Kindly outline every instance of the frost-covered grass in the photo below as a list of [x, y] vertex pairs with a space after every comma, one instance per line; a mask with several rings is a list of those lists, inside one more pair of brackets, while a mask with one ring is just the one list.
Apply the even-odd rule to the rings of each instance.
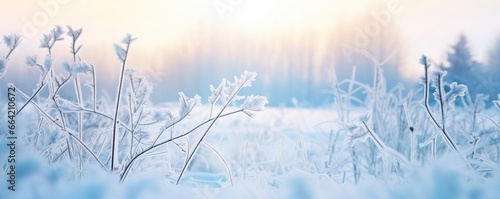
[[[26, 192], [27, 195], [40, 192], [44, 197], [24, 197], [28, 198], [71, 198], [74, 193], [81, 194], [81, 198], [92, 198], [99, 194], [104, 198], [156, 198], [166, 194], [178, 198], [232, 198], [236, 197], [251, 198], [306, 198], [310, 195], [314, 198], [452, 198], [453, 194], [458, 194], [465, 198], [495, 198], [499, 193], [497, 188], [500, 184], [500, 179], [496, 176], [485, 178], [479, 176], [465, 165], [462, 158], [457, 155], [443, 155], [431, 163], [417, 166], [404, 178], [398, 177], [398, 182], [387, 181], [382, 177], [369, 174], [368, 168], [364, 166], [362, 151], [357, 151], [361, 178], [356, 185], [352, 176], [350, 145], [342, 142], [347, 136], [339, 134], [333, 156], [332, 164], [337, 166], [336, 173], [330, 171], [318, 169], [320, 165], [331, 158], [328, 153], [330, 123], [324, 123], [318, 126], [316, 121], [320, 121], [324, 118], [333, 118], [337, 117], [331, 110], [315, 109], [268, 108], [264, 111], [257, 113], [254, 120], [243, 115], [223, 119], [213, 130], [207, 141], [217, 148], [232, 169], [234, 185], [227, 184], [227, 173], [223, 164], [217, 156], [207, 148], [201, 149], [192, 166], [185, 174], [185, 179], [180, 186], [175, 186], [176, 174], [181, 169], [183, 157], [178, 154], [166, 152], [153, 157], [157, 165], [152, 165], [141, 172], [131, 175], [126, 182], [120, 183], [119, 178], [95, 165], [87, 168], [82, 180], [69, 180], [61, 177], [61, 173], [72, 172], [70, 168], [78, 166], [70, 162], [48, 163], [44, 157], [40, 157], [39, 152], [20, 153], [19, 157], [24, 160], [19, 164], [26, 164], [20, 173], [28, 173], [19, 178], [22, 186], [27, 187], [31, 186], [39, 188]], [[182, 129], [203, 120], [203, 118], [191, 117], [186, 124], [177, 127]], [[210, 110], [210, 106], [203, 106], [193, 114]], [[171, 146], [164, 151], [178, 151], [178, 146]], [[355, 150], [362, 150], [363, 144], [370, 144], [361, 142]], [[178, 162], [169, 168], [167, 162]], [[484, 114], [494, 114], [493, 110]], [[358, 109], [352, 112], [363, 112]], [[3, 191], [6, 195], [11, 192]], [[211, 187], [225, 187], [220, 189]]]
[[[102, 76], [97, 73], [94, 65], [82, 60], [77, 54], [82, 47], [78, 42], [82, 29], [56, 27], [42, 38], [40, 47], [47, 52], [42, 62], [35, 56], [26, 56], [26, 65], [39, 68], [41, 79], [32, 92], [17, 88], [18, 110], [17, 192], [6, 190], [7, 182], [2, 180], [0, 194], [10, 198], [155, 198], [167, 196], [175, 198], [495, 198], [499, 196], [500, 179], [497, 174], [500, 157], [500, 99], [489, 100], [485, 95], [470, 96], [466, 85], [446, 82], [446, 71], [433, 71], [425, 55], [419, 61], [425, 69], [419, 88], [407, 91], [401, 86], [387, 90], [381, 64], [374, 59], [374, 83], [367, 85], [356, 81], [357, 68], [353, 68], [352, 79], [336, 80], [332, 86], [333, 104], [316, 108], [288, 107], [263, 109], [268, 99], [261, 96], [240, 96], [238, 91], [252, 85], [257, 73], [246, 72], [230, 81], [223, 79], [218, 85], [207, 87], [213, 95], [203, 101], [198, 95], [191, 98], [180, 92], [179, 102], [151, 103], [148, 97], [155, 88], [126, 63], [135, 38], [128, 35], [115, 47], [117, 66], [121, 68], [115, 97], [98, 96], [96, 79]], [[56, 65], [57, 56], [52, 54], [52, 47], [65, 38], [70, 38], [71, 60], [62, 60], [62, 67]], [[1, 145], [6, 146], [6, 118], [1, 118]], [[72, 88], [75, 98], [70, 98], [59, 94], [62, 88]], [[1, 178], [6, 180], [7, 163], [2, 161]], [[19, 41], [7, 43], [11, 53]], [[2, 146], [0, 153], [5, 158], [9, 150]], [[2, 103], [2, 113], [7, 109]]]
[[[37, 115], [39, 119], [27, 120], [19, 124], [28, 125], [30, 130], [23, 135], [18, 132], [21, 142], [31, 147], [50, 164], [67, 163], [68, 171], [58, 174], [62, 179], [71, 180], [83, 179], [89, 167], [97, 166], [119, 177], [121, 183], [125, 182], [128, 176], [139, 173], [153, 172], [163, 168], [165, 173], [176, 180], [175, 184], [179, 184], [202, 146], [211, 150], [224, 164], [228, 177], [227, 182], [233, 184], [231, 168], [217, 149], [205, 139], [218, 120], [239, 113], [251, 117], [258, 111], [262, 111], [268, 102], [265, 96], [242, 96], [238, 93], [246, 87], [250, 87], [258, 74], [246, 71], [239, 77], [235, 76], [233, 82], [223, 79], [217, 87], [209, 86], [213, 94], [207, 99], [210, 109], [203, 113], [203, 120], [180, 129], [201, 101], [198, 95], [190, 98], [179, 91], [179, 104], [176, 114], [169, 108], [159, 108], [151, 105], [149, 98], [152, 91], [151, 83], [136, 73], [137, 69], [126, 66], [131, 44], [137, 39], [128, 34], [120, 43], [114, 45], [121, 68], [115, 100], [112, 108], [108, 107], [109, 100], [97, 97], [98, 85], [96, 83], [97, 73], [94, 66], [82, 60], [77, 54], [83, 46], [76, 43], [82, 33], [82, 29], [64, 28], [57, 26], [40, 40], [40, 48], [47, 50], [44, 61], [40, 63], [36, 56], [26, 56], [26, 65], [39, 68], [40, 74], [39, 82], [31, 94], [11, 83], [7, 86], [16, 92], [19, 108], [15, 114], [22, 121], [22, 115]], [[65, 33], [71, 39], [70, 52], [73, 60], [62, 62], [64, 72], [58, 72], [54, 63], [56, 59], [52, 52], [53, 47], [65, 38]], [[5, 36], [4, 40], [9, 48], [6, 60], [19, 43], [19, 36]], [[60, 94], [61, 89], [71, 85], [72, 81], [76, 100], [72, 101]], [[165, 156], [174, 153], [175, 160], [156, 160], [158, 156]], [[236, 110], [228, 111], [229, 105], [240, 104]], [[1, 136], [6, 139], [8, 130], [4, 129]], [[88, 82], [83, 85], [82, 80], [86, 75]], [[84, 85], [90, 88], [86, 90], [81, 89]], [[2, 67], [5, 68], [5, 60], [2, 60]], [[28, 108], [34, 109], [27, 114]], [[173, 164], [177, 170], [171, 169]], [[5, 164], [6, 169], [11, 165]], [[170, 145], [176, 146], [170, 149]], [[34, 123], [26, 124], [27, 121]]]

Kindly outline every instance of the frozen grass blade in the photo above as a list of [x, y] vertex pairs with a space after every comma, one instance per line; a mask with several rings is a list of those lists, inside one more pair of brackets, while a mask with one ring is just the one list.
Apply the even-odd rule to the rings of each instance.
[[[186, 136], [190, 134], [199, 128], [210, 122], [211, 122], [216, 118], [211, 118], [199, 124], [188, 131], [182, 134], [169, 138], [169, 139], [152, 146], [135, 155], [129, 162], [125, 165], [124, 170], [120, 176], [120, 181], [123, 183], [127, 176], [129, 171], [137, 159], [138, 159], [149, 152], [158, 148], [164, 145]], [[221, 115], [219, 118], [221, 118], [235, 114], [244, 111], [241, 109], [236, 111], [235, 111]]]
[[204, 144], [209, 147], [209, 149], [215, 153], [223, 163], [225, 167], [229, 177], [229, 181], [231, 184], [231, 186], [235, 186], [234, 185], [233, 175], [228, 163], [227, 162], [223, 157], [218, 150], [217, 150], [211, 145], [205, 141], [203, 141]]
[[[65, 132], [72, 138], [77, 141], [77, 143], [87, 151], [103, 168], [107, 168], [106, 167], [95, 154], [90, 149], [76, 134], [76, 132], [74, 132], [70, 129], [66, 128], [61, 124], [58, 123], [55, 119], [48, 115], [45, 111], [41, 109], [39, 105], [33, 101], [31, 101], [32, 105], [42, 114], [42, 116]], [[28, 96], [18, 89], [16, 89], [16, 93], [17, 91], [23, 98], [28, 99]], [[16, 87], [13, 84], [12, 87]]]
[[[239, 84], [238, 87], [230, 92], [228, 93], [231, 93], [230, 97], [219, 112], [212, 121], [204, 132], [199, 140], [195, 145], [193, 150], [189, 156], [183, 167], [179, 176], [176, 183], [178, 185], [181, 179], [189, 164], [190, 164], [193, 157], [200, 145], [203, 140], [217, 120], [219, 119], [224, 111], [230, 103], [234, 100], [238, 93], [241, 89], [249, 84], [251, 80], [248, 80], [244, 79], [244, 82]], [[235, 77], [235, 81], [234, 84], [235, 84], [239, 83], [237, 79]]]
[[[445, 142], [450, 149], [455, 152], [458, 152], [458, 149], [456, 145], [449, 135], [445, 128], [438, 123], [431, 111], [430, 108], [428, 100], [429, 100], [430, 86], [430, 79], [428, 73], [430, 72], [428, 72], [430, 65], [428, 62], [426, 55], [422, 55], [420, 62], [424, 67], [425, 71], [424, 76], [424, 98], [423, 100], [424, 106], [429, 116], [433, 122], [440, 130], [442, 136], [445, 141]], [[438, 76], [438, 81], [440, 82], [439, 89], [440, 97], [444, 93], [441, 88], [442, 86], [442, 76]], [[440, 105], [442, 117], [443, 123], [444, 121], [444, 106], [442, 98], [440, 104]]]
[[[81, 44], [76, 50], [76, 42], [80, 35], [81, 35], [82, 29], [77, 30], [73, 30], [70, 25], [69, 27], [68, 25], [68, 36], [70, 36], [72, 40], [71, 47], [71, 52], [73, 59], [73, 65], [76, 65], [77, 59], [76, 57], [81, 47]], [[77, 99], [77, 103], [80, 109], [82, 109], [84, 105], [82, 104], [84, 103], [79, 74], [80, 73], [75, 73], [74, 76], [74, 80], [75, 92]], [[78, 134], [80, 139], [84, 141], [83, 134], [83, 114], [80, 110], [77, 114], [78, 114]], [[83, 149], [80, 149], [80, 157], [79, 161], [80, 161], [79, 168], [82, 172], [83, 170], [83, 162], [84, 164], [83, 155]], [[81, 171], [80, 174], [80, 178], [84, 177], [83, 176]]]
[[111, 166], [110, 171], [117, 171], [120, 169], [116, 167], [119, 163], [118, 156], [119, 149], [118, 148], [119, 144], [117, 138], [118, 136], [117, 119], [118, 121], [120, 103], [121, 99], [123, 82], [124, 81], [124, 77], [126, 62], [129, 50], [131, 44], [135, 39], [129, 33], [122, 41], [125, 45], [125, 49], [115, 43], [115, 50], [118, 57], [122, 64], [121, 70], [121, 74], [119, 78], [119, 82], [115, 106], [115, 110], [113, 120], [112, 142], [111, 159]]

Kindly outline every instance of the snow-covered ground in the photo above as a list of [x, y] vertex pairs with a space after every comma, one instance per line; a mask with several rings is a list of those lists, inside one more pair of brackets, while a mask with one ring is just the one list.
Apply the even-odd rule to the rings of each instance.
[[[359, 183], [354, 181], [349, 143], [344, 142], [346, 135], [340, 133], [336, 139], [331, 137], [330, 133], [338, 130], [338, 117], [333, 108], [312, 109], [308, 108], [269, 108], [256, 114], [253, 119], [242, 113], [221, 119], [208, 134], [205, 141], [217, 150], [227, 163], [231, 172], [227, 171], [220, 157], [206, 146], [200, 148], [179, 186], [174, 185], [185, 155], [180, 149], [187, 146], [186, 141], [181, 140], [177, 143], [158, 151], [142, 164], [144, 168], [133, 171], [124, 183], [120, 183], [118, 176], [105, 171], [94, 162], [86, 163], [81, 180], [75, 162], [63, 161], [48, 162], [42, 151], [36, 151], [27, 137], [38, 124], [30, 122], [36, 120], [36, 111], [31, 107], [18, 118], [20, 137], [17, 150], [16, 192], [8, 191], [6, 180], [2, 180], [0, 192], [3, 198], [158, 198], [347, 198], [497, 198], [500, 194], [500, 178], [496, 175], [485, 177], [469, 168], [462, 157], [447, 152], [441, 155], [434, 162], [423, 165], [414, 164], [413, 168], [404, 175], [396, 178], [390, 176], [399, 175], [398, 171], [389, 172], [386, 177], [369, 174], [363, 169]], [[185, 123], [180, 123], [175, 129], [180, 131], [207, 118], [203, 115], [210, 112], [210, 106], [200, 106]], [[2, 139], [2, 157], [7, 157], [6, 139]], [[6, 179], [6, 163], [2, 161], [3, 165], [2, 179]], [[194, 132], [197, 134], [189, 137], [191, 145], [200, 133]], [[158, 130], [160, 125], [147, 128], [151, 131]], [[358, 153], [363, 153], [364, 147], [359, 146]], [[403, 144], [408, 144], [408, 140], [399, 140]], [[359, 168], [367, 166], [360, 162]], [[359, 142], [361, 146], [370, 142]], [[497, 111], [492, 109], [488, 114]], [[164, 105], [157, 108], [171, 106]]]

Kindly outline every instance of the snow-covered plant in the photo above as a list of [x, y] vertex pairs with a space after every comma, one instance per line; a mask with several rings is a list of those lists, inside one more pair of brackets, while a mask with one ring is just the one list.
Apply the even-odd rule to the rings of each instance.
[[[211, 107], [211, 111], [208, 119], [190, 129], [184, 133], [176, 134], [171, 133], [169, 137], [165, 140], [161, 141], [161, 136], [167, 131], [173, 129], [174, 126], [179, 123], [191, 113], [195, 107], [201, 103], [201, 98], [198, 96], [191, 98], [186, 97], [181, 91], [179, 94], [179, 112], [177, 116], [173, 116], [170, 112], [168, 112], [166, 121], [152, 145], [131, 158], [125, 166], [121, 175], [121, 181], [125, 180], [131, 170], [131, 168], [137, 160], [139, 158], [146, 155], [150, 152], [169, 143], [175, 143], [176, 140], [183, 138], [200, 128], [205, 127], [195, 142], [194, 148], [186, 150], [188, 154], [187, 158], [182, 168], [176, 184], [180, 182], [187, 168], [193, 159], [194, 155], [200, 147], [202, 143], [208, 146], [210, 150], [214, 151], [216, 154], [220, 155], [215, 148], [205, 141], [205, 138], [218, 119], [241, 112], [249, 116], [253, 116], [254, 112], [264, 110], [264, 106], [268, 103], [267, 98], [262, 96], [242, 96], [238, 95], [241, 89], [251, 86], [257, 75], [255, 72], [250, 72], [246, 71], [239, 77], [234, 77], [234, 82], [223, 80], [216, 90], [211, 84], [210, 89], [212, 93], [208, 100]], [[226, 111], [229, 105], [243, 99], [246, 99], [236, 111]], [[214, 105], [219, 101], [222, 106], [213, 117]], [[231, 179], [231, 171], [226, 162], [221, 156], [219, 156], [226, 166], [228, 173]]]
[[17, 34], [9, 34], [11, 35], [7, 35], [3, 36], [3, 40], [4, 44], [8, 47], [9, 50], [6, 56], [5, 55], [5, 59], [8, 59], [9, 57], [16, 48], [17, 48], [21, 41], [21, 36]]
[[[340, 81], [334, 79], [333, 91], [334, 101], [334, 107], [339, 115], [339, 120], [334, 123], [340, 123], [343, 127], [339, 132], [344, 132], [347, 137], [344, 143], [349, 143], [348, 148], [352, 160], [336, 160], [342, 162], [352, 162], [351, 166], [354, 177], [354, 182], [358, 183], [362, 172], [366, 172], [369, 175], [378, 177], [381, 172], [387, 174], [386, 170], [394, 168], [388, 162], [405, 162], [405, 164], [412, 159], [410, 154], [415, 154], [417, 149], [412, 145], [402, 144], [400, 140], [406, 140], [410, 141], [414, 137], [415, 127], [412, 120], [417, 112], [403, 107], [407, 107], [413, 102], [412, 91], [405, 96], [403, 86], [397, 86], [392, 89], [387, 90], [385, 79], [382, 68], [386, 61], [381, 62], [376, 59], [366, 51], [361, 50], [360, 53], [373, 62], [373, 74], [374, 80], [372, 85], [366, 85], [356, 80], [356, 66], [353, 67], [352, 78]], [[383, 154], [401, 154], [397, 158], [383, 159], [376, 158]], [[367, 138], [374, 141], [356, 145], [353, 144], [359, 141], [363, 141]], [[333, 161], [328, 160], [327, 170], [338, 166], [332, 165]], [[366, 99], [358, 98], [359, 94], [367, 96]], [[385, 153], [386, 149], [388, 150], [392, 149], [394, 153]], [[359, 111], [369, 113], [360, 116]], [[330, 143], [328, 149], [335, 144]], [[384, 143], [384, 148], [378, 143]], [[371, 130], [372, 134], [369, 133], [367, 127]], [[362, 125], [363, 120], [367, 126]], [[371, 166], [380, 164], [384, 166]], [[354, 122], [359, 119], [360, 121]]]
[[55, 43], [64, 39], [63, 37], [64, 33], [65, 32], [61, 26], [56, 26], [50, 33], [46, 34], [44, 34], [42, 39], [40, 41], [41, 44], [40, 45], [41, 48], [47, 48], [48, 52], [48, 57], [51, 57], [52, 55], [52, 49]]
[[137, 39], [133, 37], [129, 34], [127, 34], [122, 40], [121, 42], [124, 47], [119, 44], [114, 44], [115, 52], [119, 60], [122, 64], [121, 70], [121, 74], [119, 77], [119, 81], [116, 100], [115, 101], [115, 108], [113, 120], [113, 125], [112, 130], [113, 128], [112, 140], [111, 145], [112, 143], [111, 156], [111, 167], [110, 165], [112, 171], [118, 171], [117, 165], [119, 160], [118, 159], [119, 148], [118, 137], [118, 126], [117, 122], [118, 118], [122, 92], [123, 82], [125, 77], [126, 63], [129, 50], [131, 43]]
[[[390, 170], [395, 169], [409, 169], [412, 167], [407, 158], [386, 144], [372, 129], [369, 125], [371, 118], [369, 114], [360, 115], [359, 122], [361, 126], [354, 124], [344, 125], [344, 127], [347, 132], [347, 137], [344, 143], [353, 146], [359, 141], [364, 142], [368, 139], [372, 141], [378, 151], [377, 157], [381, 158], [384, 165], [390, 167]], [[402, 170], [398, 172], [403, 176]], [[388, 173], [384, 174], [387, 175]]]
[[[445, 142], [450, 149], [451, 150], [457, 152], [458, 148], [446, 128], [445, 111], [445, 107], [454, 102], [455, 98], [460, 95], [463, 96], [465, 92], [466, 88], [465, 86], [457, 86], [455, 85], [454, 90], [451, 90], [447, 93], [445, 92], [444, 87], [443, 78], [446, 74], [446, 72], [442, 71], [435, 72], [431, 78], [429, 76], [429, 72], [430, 64], [426, 56], [423, 54], [419, 61], [424, 67], [424, 82], [423, 80], [424, 88], [424, 93], [423, 104], [427, 112], [431, 119], [434, 123], [440, 130], [441, 137], [445, 140]], [[436, 89], [434, 93], [435, 100], [437, 101], [440, 108], [441, 118], [441, 124], [439, 124], [436, 118], [433, 114], [430, 107], [428, 103], [430, 90], [429, 87], [431, 81], [433, 86]], [[445, 101], [448, 100], [453, 100], [454, 101]]]
[[449, 90], [445, 92], [445, 85], [444, 78], [448, 72], [441, 70], [437, 71], [433, 72], [431, 79], [431, 84], [434, 89], [434, 93], [433, 93], [435, 101], [443, 108], [443, 114], [446, 115], [448, 111], [454, 110], [454, 106], [456, 98], [460, 96], [460, 98], [464, 96], [467, 90], [467, 86], [453, 82], [448, 86]]
[[[7, 47], [8, 49], [8, 53], [2, 58], [0, 58], [0, 78], [1, 78], [5, 75], [7, 68], [6, 63], [11, 55], [21, 42], [21, 36], [17, 34], [9, 34], [11, 35], [7, 35], [3, 36], [3, 41]], [[0, 43], [1, 45], [1, 41]]]
[[[334, 93], [334, 105], [339, 116], [339, 121], [335, 121], [336, 124], [340, 123], [343, 127], [340, 131], [344, 131], [346, 136], [344, 141], [352, 160], [347, 161], [342, 159], [335, 160], [341, 162], [352, 162], [352, 171], [351, 176], [356, 184], [359, 180], [360, 173], [365, 173], [378, 177], [389, 177], [387, 170], [394, 171], [391, 176], [400, 176], [396, 179], [404, 178], [405, 171], [410, 171], [416, 166], [436, 159], [438, 154], [446, 154], [446, 149], [460, 153], [458, 145], [467, 145], [467, 140], [458, 135], [470, 135], [474, 132], [479, 132], [478, 137], [484, 139], [487, 129], [476, 119], [476, 115], [481, 115], [486, 106], [487, 96], [479, 94], [471, 99], [466, 85], [457, 83], [445, 83], [446, 71], [438, 70], [431, 73], [430, 64], [426, 56], [422, 56], [419, 63], [425, 66], [425, 75], [420, 79], [424, 87], [421, 91], [409, 91], [406, 97], [401, 87], [386, 91], [383, 87], [383, 75], [379, 74], [381, 70], [374, 70], [374, 76], [381, 81], [375, 81], [372, 86], [361, 84], [354, 79], [356, 67], [353, 67], [353, 78], [334, 83], [333, 87]], [[356, 92], [364, 92], [368, 94], [366, 101], [359, 100], [351, 95]], [[344, 165], [337, 163], [336, 168], [342, 168], [339, 172], [345, 172]], [[454, 107], [461, 98], [463, 105], [459, 109]], [[479, 147], [475, 142], [475, 151], [482, 151], [484, 146]], [[467, 110], [469, 114], [457, 114], [458, 110]], [[415, 94], [423, 91], [423, 98], [418, 98]], [[439, 145], [439, 137], [443, 138], [445, 145]], [[430, 96], [432, 95], [435, 106], [431, 106]], [[468, 155], [465, 160], [468, 165], [471, 160]], [[470, 118], [471, 122], [461, 122], [466, 118]], [[351, 104], [360, 104], [354, 109]], [[327, 165], [331, 165], [333, 161], [326, 161]], [[371, 114], [359, 114], [367, 111]], [[363, 144], [354, 144], [361, 140]], [[364, 142], [369, 139], [374, 142]], [[419, 106], [424, 108], [419, 110]], [[426, 152], [430, 149], [431, 153]], [[336, 175], [345, 175], [340, 173]], [[493, 137], [489, 139], [497, 139]]]
[[[70, 26], [65, 27], [57, 26], [40, 40], [40, 48], [47, 50], [44, 59], [40, 60], [35, 56], [27, 56], [25, 60], [26, 65], [38, 68], [40, 72], [40, 79], [32, 94], [29, 95], [16, 86], [16, 90], [25, 101], [19, 108], [18, 114], [25, 111], [28, 106], [33, 107], [40, 116], [36, 130], [29, 133], [28, 142], [32, 143], [35, 149], [40, 150], [49, 162], [65, 162], [72, 166], [72, 173], [60, 174], [70, 178], [83, 178], [88, 165], [97, 163], [104, 169], [113, 173], [119, 173], [122, 183], [131, 172], [140, 173], [139, 168], [143, 159], [151, 156], [150, 152], [171, 143], [180, 148], [187, 158], [178, 177], [178, 184], [198, 149], [202, 144], [217, 155], [225, 165], [232, 184], [232, 174], [228, 163], [219, 152], [217, 147], [210, 144], [204, 139], [218, 119], [240, 113], [253, 117], [257, 111], [262, 111], [268, 102], [265, 96], [243, 96], [239, 94], [240, 90], [251, 85], [258, 74], [246, 71], [239, 77], [234, 77], [234, 81], [223, 80], [218, 88], [210, 87], [212, 94], [208, 101], [211, 108], [208, 119], [183, 132], [177, 131], [185, 128], [173, 128], [179, 124], [187, 124], [186, 120], [201, 103], [201, 96], [188, 97], [183, 92], [179, 92], [179, 108], [176, 114], [168, 109], [154, 107], [149, 98], [153, 89], [152, 85], [146, 78], [139, 75], [137, 69], [127, 66], [127, 60], [131, 43], [137, 39], [128, 34], [119, 44], [114, 45], [115, 53], [121, 65], [116, 101], [112, 109], [102, 102], [109, 99], [99, 100], [96, 93], [97, 89], [96, 80], [97, 76], [94, 65], [82, 60], [79, 55], [83, 45], [77, 43], [82, 35], [82, 28], [75, 29]], [[73, 60], [63, 60], [59, 62], [52, 53], [54, 45], [66, 37], [70, 38], [70, 52]], [[76, 98], [69, 99], [58, 94], [73, 79], [73, 88]], [[199, 131], [194, 147], [181, 145], [178, 139], [189, 140]], [[4, 42], [10, 47], [16, 48], [19, 41], [13, 36]], [[151, 127], [158, 124], [162, 126], [158, 132], [151, 131]], [[145, 165], [145, 169], [153, 167], [154, 158]], [[56, 74], [56, 66], [64, 69], [62, 74]], [[236, 109], [229, 111], [229, 106], [239, 104]], [[87, 90], [82, 85], [88, 86]]]
[[[27, 56], [25, 60], [27, 65], [33, 67], [37, 67], [40, 71], [40, 77], [39, 82], [34, 92], [31, 96], [26, 95], [19, 87], [17, 90], [26, 101], [19, 109], [18, 114], [23, 112], [24, 108], [30, 105], [34, 106], [42, 117], [39, 122], [33, 142], [35, 148], [44, 151], [48, 160], [52, 162], [69, 160], [76, 163], [78, 166], [74, 168], [80, 178], [83, 176], [84, 164], [88, 161], [89, 157], [104, 167], [104, 163], [99, 158], [99, 154], [93, 151], [95, 144], [89, 141], [92, 137], [92, 132], [87, 133], [88, 137], [84, 137], [83, 133], [84, 129], [89, 132], [92, 128], [92, 124], [99, 128], [102, 123], [99, 119], [88, 115], [83, 116], [83, 113], [96, 111], [97, 101], [93, 96], [93, 110], [86, 109], [86, 104], [79, 77], [79, 74], [92, 74], [94, 80], [92, 85], [95, 85], [95, 74], [93, 65], [87, 63], [81, 60], [77, 55], [82, 45], [75, 48], [77, 40], [83, 29], [74, 30], [68, 25], [68, 35], [72, 41], [70, 49], [73, 58], [72, 62], [64, 60], [62, 66], [66, 73], [56, 74], [55, 69], [55, 59], [52, 55], [52, 49], [57, 41], [63, 40], [65, 31], [61, 26], [56, 26], [50, 33], [44, 34], [43, 39], [40, 40], [40, 48], [47, 49], [47, 53], [43, 62], [39, 63], [36, 56]], [[74, 81], [74, 89], [77, 101], [75, 102], [66, 99], [60, 96], [59, 92], [72, 78]], [[48, 90], [47, 96], [43, 96], [44, 89]], [[95, 88], [92, 92], [95, 97]], [[75, 112], [78, 117], [73, 117]]]

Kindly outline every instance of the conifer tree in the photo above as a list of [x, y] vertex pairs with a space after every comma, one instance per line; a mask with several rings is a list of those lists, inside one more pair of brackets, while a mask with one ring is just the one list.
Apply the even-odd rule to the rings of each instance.
[[448, 65], [441, 64], [440, 69], [447, 71], [447, 77], [445, 80], [448, 82], [455, 82], [467, 85], [469, 89], [470, 94], [473, 96], [480, 93], [488, 93], [488, 84], [483, 77], [483, 69], [482, 64], [474, 60], [472, 53], [469, 46], [467, 37], [463, 34], [461, 34], [458, 40], [455, 44], [451, 46], [452, 50], [451, 52], [447, 53], [447, 59]]

